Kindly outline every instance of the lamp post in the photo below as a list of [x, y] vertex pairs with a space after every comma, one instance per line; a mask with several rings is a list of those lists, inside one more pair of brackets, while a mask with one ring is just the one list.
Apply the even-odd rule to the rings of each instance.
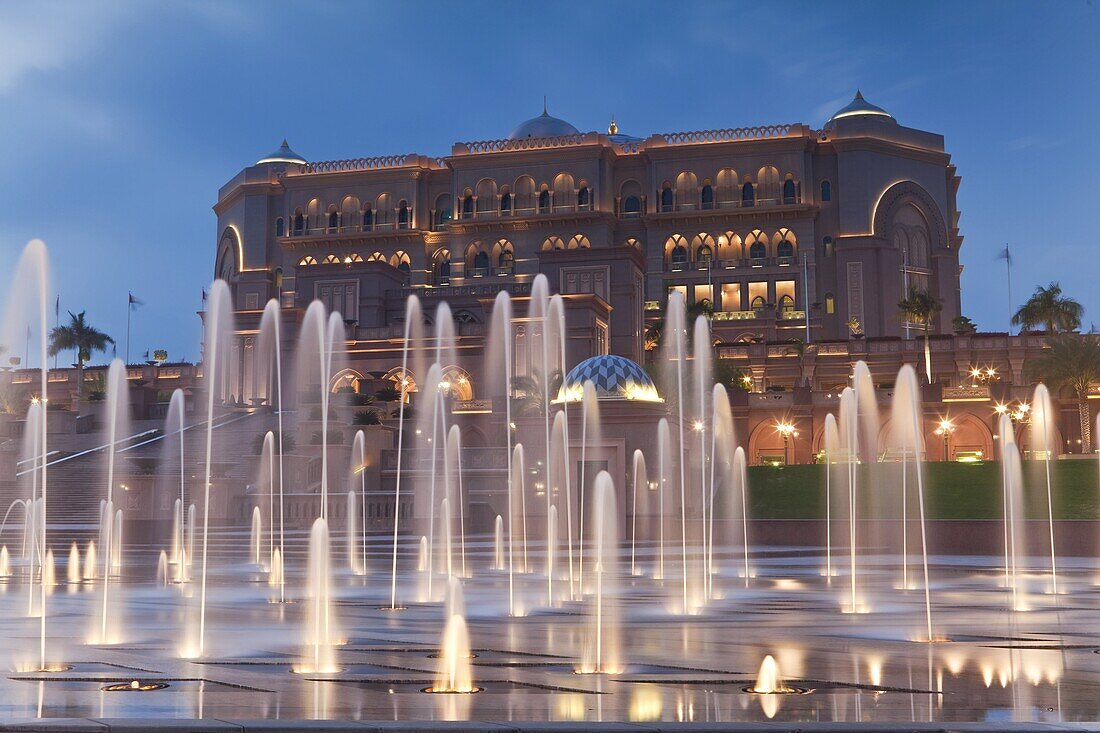
[[777, 422], [776, 429], [782, 437], [784, 448], [784, 464], [790, 464], [789, 449], [791, 438], [799, 436], [793, 424], [785, 421]]
[[956, 428], [951, 419], [942, 418], [934, 432], [936, 435], [941, 437], [943, 441], [943, 459], [945, 462], [950, 460], [950, 438]]

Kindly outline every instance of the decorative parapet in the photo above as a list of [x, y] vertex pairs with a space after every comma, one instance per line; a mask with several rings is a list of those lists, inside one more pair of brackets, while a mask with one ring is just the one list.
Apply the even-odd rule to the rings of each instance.
[[758, 317], [757, 311], [753, 310], [745, 311], [719, 311], [712, 314], [713, 321], [735, 321], [752, 320]]
[[807, 130], [803, 124], [783, 124], [781, 125], [771, 125], [666, 133], [653, 136], [668, 145], [683, 145], [768, 139], [775, 138], [800, 136]]
[[502, 139], [479, 141], [458, 142], [453, 145], [452, 155], [493, 153], [498, 152], [535, 150], [579, 145], [598, 141], [599, 135], [594, 132], [551, 137], [510, 139]]
[[297, 173], [303, 175], [374, 170], [396, 168], [411, 166], [434, 167], [445, 167], [441, 159], [427, 158], [414, 153], [404, 154], [311, 162], [299, 165]]

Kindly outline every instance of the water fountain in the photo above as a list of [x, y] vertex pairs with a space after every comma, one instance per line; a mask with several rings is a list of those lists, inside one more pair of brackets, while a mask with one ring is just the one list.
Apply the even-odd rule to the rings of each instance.
[[584, 657], [576, 672], [583, 674], [617, 674], [622, 673], [618, 587], [619, 577], [618, 519], [613, 480], [606, 471], [601, 471], [596, 477], [593, 485], [592, 522], [593, 543], [591, 572], [595, 578]]
[[314, 521], [310, 534], [306, 612], [304, 618], [302, 659], [295, 668], [296, 672], [304, 674], [333, 673], [339, 671], [336, 661], [336, 648], [338, 641], [337, 623], [334, 617], [332, 591], [332, 577], [330, 563], [330, 538], [327, 520], [319, 518]]

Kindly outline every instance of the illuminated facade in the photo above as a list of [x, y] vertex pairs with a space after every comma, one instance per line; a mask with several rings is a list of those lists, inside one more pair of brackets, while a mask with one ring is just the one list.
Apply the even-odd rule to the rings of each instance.
[[[672, 290], [682, 292], [689, 306], [712, 308], [716, 358], [741, 370], [747, 392], [733, 395], [734, 419], [755, 464], [782, 454], [803, 463], [819, 448], [822, 424], [857, 359], [867, 360], [886, 400], [898, 368], [905, 362], [923, 368], [923, 327], [899, 316], [898, 303], [911, 288], [930, 291], [943, 305], [930, 324], [933, 385], [927, 391], [929, 451], [936, 445], [935, 427], [944, 415], [960, 415], [951, 455], [993, 453], [994, 403], [1021, 399], [1028, 388], [1022, 368], [1027, 354], [1042, 346], [1038, 337], [952, 333], [960, 312], [958, 177], [941, 135], [908, 128], [859, 95], [817, 129], [802, 123], [629, 137], [613, 121], [607, 132], [584, 132], [544, 111], [502, 139], [455, 143], [446, 158], [412, 154], [310, 163], [285, 145], [238, 174], [219, 191], [216, 275], [230, 282], [237, 316], [239, 364], [228, 392], [248, 398], [265, 396], [251, 352], [261, 310], [270, 298], [280, 299], [290, 339], [307, 306], [316, 298], [345, 318], [349, 361], [341, 383], [372, 390], [399, 378], [406, 297], [417, 293], [430, 326], [439, 302], [446, 301], [456, 324], [456, 365], [463, 403], [492, 396], [493, 389], [479, 380], [493, 298], [503, 289], [512, 294], [520, 339], [532, 281], [539, 272], [565, 297], [570, 367], [592, 356], [611, 353], [643, 365], [647, 360], [646, 328], [659, 320]], [[800, 425], [801, 440], [788, 451], [779, 423]], [[995, 370], [996, 378], [975, 380], [970, 373], [976, 367]], [[1067, 450], [1077, 434], [1067, 428]]]

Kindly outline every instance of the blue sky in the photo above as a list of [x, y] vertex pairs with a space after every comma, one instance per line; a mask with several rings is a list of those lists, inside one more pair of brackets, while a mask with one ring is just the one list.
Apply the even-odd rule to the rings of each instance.
[[517, 122], [540, 112], [544, 93], [553, 113], [586, 130], [604, 128], [611, 113], [630, 134], [791, 122], [818, 126], [858, 88], [906, 125], [942, 133], [961, 175], [963, 310], [985, 330], [1006, 329], [1005, 267], [994, 258], [1007, 241], [1015, 252], [1014, 294], [1020, 303], [1035, 286], [1057, 280], [1086, 306], [1086, 322], [1100, 323], [1100, 293], [1091, 220], [1100, 195], [1100, 80], [1095, 49], [1100, 47], [1100, 6], [1084, 0], [1058, 2], [830, 3], [500, 3], [331, 2], [5, 3], [0, 5], [0, 195], [7, 205], [0, 229], [0, 251], [10, 263], [32, 236], [46, 240], [63, 309], [87, 309], [90, 320], [123, 343], [128, 290], [146, 302], [135, 314], [131, 355], [166, 347], [174, 359], [198, 357], [200, 292], [212, 276], [217, 231], [212, 208], [219, 185], [286, 137], [308, 159], [324, 159], [411, 152], [447, 154], [453, 141], [504, 137]]

